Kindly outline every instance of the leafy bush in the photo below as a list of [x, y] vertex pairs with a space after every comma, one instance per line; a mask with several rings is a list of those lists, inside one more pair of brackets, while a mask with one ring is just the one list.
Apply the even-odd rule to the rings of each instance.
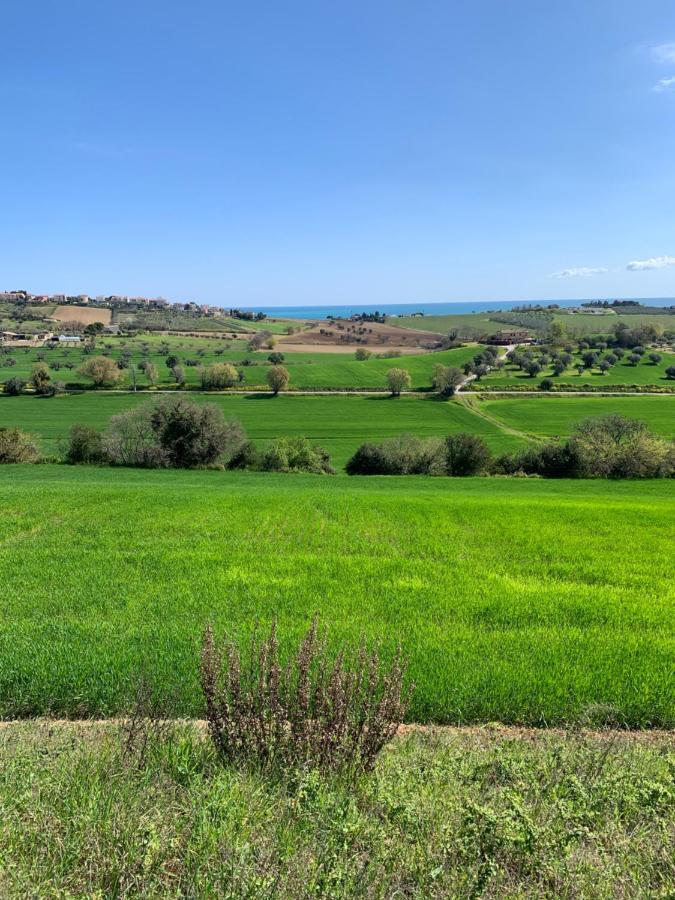
[[366, 348], [360, 347], [355, 352], [355, 359], [360, 361], [364, 361], [368, 359], [372, 356], [372, 352]]
[[569, 441], [570, 450], [575, 456], [579, 475], [618, 478], [636, 478], [668, 476], [673, 473], [675, 464], [674, 449], [672, 444], [650, 433], [646, 425], [642, 422], [619, 415], [608, 415], [586, 419], [577, 426]]
[[97, 463], [105, 461], [101, 432], [89, 425], [74, 424], [70, 430], [69, 439], [64, 456], [66, 462], [70, 464], [90, 463]]
[[111, 464], [132, 466], [189, 468], [229, 461], [246, 442], [245, 432], [238, 421], [226, 421], [219, 407], [212, 404], [198, 404], [182, 398], [168, 398], [157, 402], [144, 405], [112, 417], [102, 439], [105, 457]]
[[271, 442], [262, 453], [260, 459], [260, 467], [267, 471], [294, 472], [305, 472], [317, 474], [336, 474], [331, 464], [329, 453], [320, 446], [312, 445], [305, 437], [283, 437]]
[[355, 660], [348, 662], [343, 652], [333, 660], [328, 657], [325, 635], [319, 635], [316, 617], [292, 659], [282, 666], [275, 625], [265, 640], [252, 639], [247, 659], [243, 660], [236, 645], [229, 643], [221, 648], [216, 645], [211, 628], [207, 628], [203, 639], [200, 671], [210, 735], [221, 759], [228, 763], [289, 772], [299, 769], [311, 769], [339, 771], [372, 770], [379, 752], [394, 735], [405, 714], [412, 688], [404, 689], [405, 666], [399, 649], [389, 669], [384, 666], [377, 651], [367, 652], [364, 639]]
[[0, 427], [0, 464], [9, 464], [35, 462], [39, 457], [37, 446], [32, 436], [15, 427]]
[[483, 439], [477, 436], [466, 432], [447, 436], [444, 444], [445, 456], [445, 471], [448, 476], [468, 476], [478, 474], [486, 469], [491, 459], [491, 453]]
[[238, 382], [239, 378], [237, 369], [233, 365], [226, 363], [215, 363], [201, 370], [201, 385], [204, 390], [219, 390], [233, 386]]

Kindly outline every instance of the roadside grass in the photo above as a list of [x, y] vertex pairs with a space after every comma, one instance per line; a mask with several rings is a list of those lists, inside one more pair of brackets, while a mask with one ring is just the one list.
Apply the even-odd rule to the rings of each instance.
[[195, 664], [201, 631], [208, 620], [243, 642], [257, 619], [264, 626], [277, 618], [283, 648], [295, 645], [316, 611], [336, 644], [355, 643], [362, 631], [381, 644], [385, 658], [401, 642], [417, 686], [409, 715], [411, 721], [460, 722], [502, 721], [540, 725], [572, 721], [590, 704], [608, 704], [617, 721], [633, 727], [675, 725], [673, 542], [674, 482], [545, 481], [530, 479], [337, 478], [209, 471], [141, 471], [58, 466], [4, 466], [0, 472], [0, 585], [0, 716], [100, 716], [128, 711], [141, 670], [170, 702], [170, 713], [193, 716], [202, 713]]
[[219, 766], [207, 742], [191, 725], [178, 725], [149, 741], [143, 760], [124, 752], [116, 726], [37, 722], [0, 728], [0, 893], [7, 898], [34, 896], [192, 896], [278, 898], [415, 896], [432, 898], [521, 897], [671, 897], [675, 888], [675, 793], [672, 737], [641, 739], [630, 735], [544, 732], [534, 735], [491, 729], [463, 732], [414, 733], [395, 739], [370, 775], [348, 780], [310, 771], [286, 781]]
[[[440, 436], [465, 430], [481, 435], [495, 453], [507, 452], [520, 446], [518, 440], [502, 432], [500, 428], [479, 418], [459, 403], [438, 401], [435, 397], [403, 397], [392, 399], [385, 395], [376, 397], [344, 396], [280, 396], [274, 399], [268, 394], [247, 396], [193, 394], [190, 398], [200, 402], [211, 402], [221, 408], [226, 417], [240, 420], [253, 440], [259, 444], [281, 436], [305, 436], [328, 449], [336, 466], [342, 467], [360, 444], [366, 441], [378, 441], [405, 433], [423, 436]], [[72, 424], [81, 423], [103, 429], [112, 415], [152, 399], [152, 394], [134, 394], [86, 392], [52, 398], [41, 398], [32, 396], [0, 397], [0, 425], [18, 426], [39, 436], [43, 452], [53, 454], [57, 452], [59, 439], [65, 439]]]

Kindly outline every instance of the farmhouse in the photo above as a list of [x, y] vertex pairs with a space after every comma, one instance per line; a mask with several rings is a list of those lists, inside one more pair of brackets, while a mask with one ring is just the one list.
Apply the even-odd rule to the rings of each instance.
[[488, 343], [493, 344], [507, 345], [512, 344], [517, 344], [532, 343], [533, 339], [530, 333], [524, 329], [515, 329], [511, 330], [501, 330], [488, 338]]

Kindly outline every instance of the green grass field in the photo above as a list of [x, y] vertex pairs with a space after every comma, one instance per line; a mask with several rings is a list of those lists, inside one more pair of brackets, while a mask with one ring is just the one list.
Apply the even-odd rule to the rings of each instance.
[[[248, 395], [190, 394], [190, 398], [202, 402], [212, 402], [221, 408], [226, 417], [241, 420], [251, 438], [258, 443], [285, 435], [305, 436], [329, 449], [335, 466], [342, 466], [362, 442], [380, 440], [405, 433], [423, 436], [442, 436], [460, 431], [470, 431], [481, 435], [495, 453], [513, 450], [520, 444], [517, 439], [503, 432], [500, 427], [477, 416], [457, 402], [442, 402], [433, 397], [292, 396]], [[32, 396], [0, 397], [0, 425], [16, 425], [40, 437], [44, 453], [57, 453], [59, 438], [66, 438], [71, 425], [82, 422], [102, 429], [113, 415], [159, 395], [103, 392], [87, 392], [51, 398], [40, 398]]]
[[667, 395], [657, 396], [629, 396], [607, 397], [557, 395], [553, 396], [491, 399], [487, 397], [471, 398], [471, 402], [477, 410], [486, 413], [506, 426], [526, 433], [545, 437], [564, 436], [569, 434], [577, 423], [588, 417], [617, 413], [644, 421], [653, 432], [671, 440], [675, 438], [675, 398]]
[[[431, 389], [433, 367], [438, 364], [461, 366], [481, 348], [473, 345], [452, 350], [384, 359], [374, 358], [358, 362], [352, 354], [299, 352], [286, 354], [284, 363], [290, 374], [290, 387], [298, 389], [357, 389], [387, 390], [386, 372], [393, 367], [406, 369], [411, 375], [413, 390]], [[218, 362], [230, 362], [238, 366], [245, 359], [253, 360], [256, 364], [244, 368], [245, 378], [243, 386], [252, 389], [265, 388], [269, 351], [249, 352], [245, 341], [187, 337], [151, 335], [132, 339], [105, 338], [99, 340], [96, 353], [105, 353], [115, 360], [120, 358], [125, 348], [131, 351], [131, 362], [135, 365], [147, 357], [157, 368], [159, 387], [176, 383], [165, 361], [166, 355], [158, 351], [164, 342], [181, 361], [188, 385], [195, 386], [199, 384], [198, 366], [185, 366], [185, 359], [195, 360], [200, 366]], [[76, 373], [85, 358], [81, 349], [33, 349], [15, 348], [8, 353], [16, 364], [7, 367], [0, 355], [0, 382], [16, 376], [27, 379], [33, 366], [43, 354], [45, 364], [58, 363], [62, 368], [52, 371], [52, 379], [67, 383], [87, 383], [87, 379]], [[127, 387], [131, 385], [130, 372], [126, 369], [118, 386]], [[147, 386], [147, 379], [139, 372], [136, 379], [139, 386]], [[64, 367], [66, 363], [75, 367], [70, 370]], [[274, 349], [283, 352], [283, 344]]]
[[387, 319], [387, 323], [393, 326], [410, 329], [434, 332], [445, 336], [452, 329], [458, 329], [462, 336], [468, 337], [492, 333], [501, 327], [484, 314], [474, 314], [407, 316], [394, 317]]
[[201, 712], [195, 671], [199, 633], [208, 620], [241, 639], [256, 621], [277, 618], [283, 640], [296, 641], [316, 610], [335, 640], [353, 644], [362, 629], [388, 652], [401, 641], [417, 686], [410, 719], [445, 722], [501, 721], [548, 724], [574, 719], [591, 704], [609, 704], [629, 726], [675, 726], [673, 543], [674, 482], [547, 481], [516, 479], [339, 478], [241, 473], [120, 470], [57, 466], [4, 466], [0, 472], [0, 585], [0, 716], [57, 715], [106, 715], [127, 710], [141, 669], [177, 714]]
[[[654, 432], [668, 438], [675, 439], [675, 398], [667, 396], [651, 397], [592, 397], [548, 396], [501, 398], [478, 396], [447, 402], [440, 401], [433, 396], [405, 396], [398, 398], [362, 396], [294, 396], [195, 394], [188, 395], [199, 402], [212, 402], [221, 408], [226, 417], [241, 420], [251, 438], [259, 444], [280, 436], [305, 436], [329, 449], [335, 466], [342, 467], [360, 444], [366, 441], [377, 442], [396, 435], [439, 436], [465, 431], [481, 435], [495, 454], [516, 450], [528, 436], [565, 436], [579, 420], [590, 416], [619, 413], [645, 421]], [[0, 426], [18, 426], [39, 437], [43, 452], [57, 454], [60, 439], [65, 439], [72, 425], [78, 423], [103, 428], [112, 415], [162, 395], [144, 393], [85, 392], [52, 398], [40, 398], [32, 396], [0, 397]]]

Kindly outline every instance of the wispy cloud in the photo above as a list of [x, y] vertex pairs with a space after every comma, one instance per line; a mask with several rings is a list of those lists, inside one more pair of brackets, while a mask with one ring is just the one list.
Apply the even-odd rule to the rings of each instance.
[[644, 260], [637, 260], [629, 262], [626, 267], [628, 271], [642, 271], [667, 268], [671, 266], [675, 266], [675, 256], [660, 256], [651, 258]]
[[558, 278], [579, 277], [588, 277], [607, 273], [608, 269], [604, 267], [583, 267], [572, 267], [553, 273], [550, 277]]
[[665, 43], [654, 47], [653, 47], [651, 51], [653, 59], [658, 63], [665, 64], [675, 63], [675, 43]]
[[657, 92], [663, 92], [671, 89], [675, 90], [675, 76], [661, 78], [653, 87], [653, 90]]

